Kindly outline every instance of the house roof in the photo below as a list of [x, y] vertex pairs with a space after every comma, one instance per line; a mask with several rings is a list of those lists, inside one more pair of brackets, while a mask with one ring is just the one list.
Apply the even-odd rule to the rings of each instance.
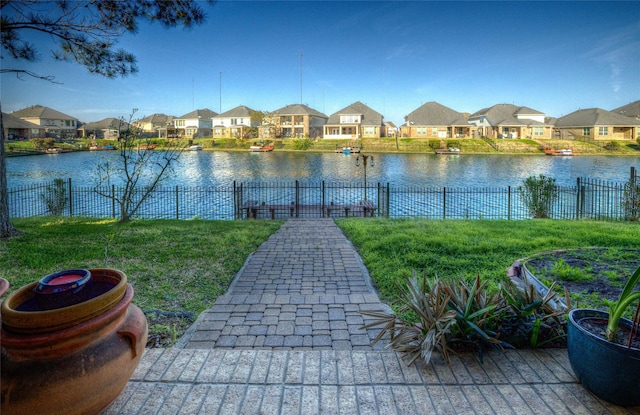
[[129, 124], [121, 119], [113, 118], [106, 118], [96, 122], [92, 122], [86, 123], [82, 125], [82, 129], [87, 130], [104, 130], [102, 129], [126, 130], [129, 128]]
[[208, 120], [212, 118], [217, 116], [219, 114], [209, 109], [206, 108], [202, 109], [198, 109], [188, 113], [180, 117], [177, 117], [177, 119], [206, 119]]
[[360, 124], [365, 125], [372, 125], [379, 126], [383, 125], [383, 115], [377, 112], [361, 102], [357, 101], [329, 116], [327, 123], [328, 125], [333, 124], [340, 124], [340, 115], [362, 115], [362, 120]]
[[154, 124], [163, 123], [169, 123], [176, 117], [168, 115], [156, 113], [145, 117], [136, 121], [138, 123], [150, 123]]
[[598, 108], [591, 108], [587, 109], [582, 109], [561, 117], [556, 121], [555, 126], [567, 128], [576, 127], [586, 127], [599, 125], [606, 126], [636, 126], [640, 125], [640, 120], [635, 119], [613, 112]]
[[241, 105], [236, 107], [217, 115], [213, 116], [215, 118], [238, 117], [246, 117], [250, 118], [252, 113], [255, 111], [243, 105]]
[[328, 116], [318, 111], [303, 104], [292, 104], [281, 108], [274, 111], [275, 114], [280, 115], [299, 115], [303, 114], [306, 115], [310, 115], [328, 119]]
[[441, 126], [445, 125], [449, 126], [460, 125], [469, 125], [463, 114], [436, 102], [427, 102], [412, 112], [405, 116], [405, 121], [413, 125], [436, 126]]
[[77, 120], [77, 118], [70, 116], [50, 108], [39, 105], [36, 105], [15, 111], [11, 114], [22, 119], [27, 118], [52, 119], [60, 119]]
[[640, 119], [640, 100], [633, 102], [618, 108], [612, 110], [612, 112], [629, 117]]
[[40, 126], [30, 122], [24, 120], [11, 114], [9, 114], [2, 112], [2, 122], [4, 128], [19, 129], [40, 129]]
[[527, 107], [512, 105], [514, 104], [498, 104], [491, 107], [485, 108], [478, 111], [470, 116], [470, 119], [482, 117], [485, 117], [491, 125], [521, 126], [530, 125], [543, 125], [543, 123], [528, 119], [518, 119], [518, 115], [522, 116], [525, 115], [544, 115], [544, 113]]

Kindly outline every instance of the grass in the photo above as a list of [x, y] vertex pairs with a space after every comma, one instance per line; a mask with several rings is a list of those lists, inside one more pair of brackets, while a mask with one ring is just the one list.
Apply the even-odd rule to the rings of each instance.
[[[122, 225], [111, 220], [45, 217], [13, 220], [14, 225], [25, 233], [21, 236], [0, 241], [0, 276], [12, 283], [11, 291], [60, 269], [108, 267], [123, 270], [136, 291], [134, 302], [144, 310], [159, 310], [165, 312], [189, 312], [195, 315], [212, 306], [218, 296], [226, 292], [231, 281], [248, 256], [282, 224], [278, 221], [204, 221], [144, 220]], [[350, 218], [336, 221], [356, 247], [366, 264], [383, 300], [393, 305], [397, 300], [397, 283], [404, 284], [413, 269], [430, 277], [473, 278], [478, 274], [495, 286], [505, 278], [507, 268], [514, 260], [549, 250], [595, 246], [625, 248], [640, 248], [640, 223], [536, 220], [522, 221], [481, 221], [389, 219], [364, 219]], [[151, 323], [151, 333], [178, 339], [190, 321], [180, 327], [161, 321]]]
[[431, 277], [471, 279], [478, 275], [495, 286], [506, 278], [506, 270], [515, 260], [548, 250], [594, 246], [628, 248], [640, 248], [640, 223], [538, 220], [520, 221], [450, 221], [401, 219], [397, 220], [379, 219], [368, 220], [342, 219], [337, 222], [360, 253], [383, 300], [393, 305], [398, 301], [396, 285], [404, 283], [413, 270]]
[[0, 241], [0, 275], [11, 283], [11, 291], [51, 273], [68, 268], [91, 268], [106, 267], [119, 269], [125, 272], [135, 291], [135, 303], [144, 310], [155, 310], [198, 314], [212, 305], [218, 296], [225, 293], [231, 281], [248, 256], [280, 226], [281, 222], [263, 221], [173, 221], [169, 220], [137, 221], [122, 225], [109, 220], [46, 217], [13, 220], [14, 225], [25, 234], [21, 236]]

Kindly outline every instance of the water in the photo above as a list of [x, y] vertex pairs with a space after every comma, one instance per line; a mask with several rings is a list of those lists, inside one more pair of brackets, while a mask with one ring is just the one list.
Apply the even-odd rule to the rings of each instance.
[[[640, 168], [640, 156], [582, 156], [564, 157], [505, 155], [445, 155], [423, 154], [374, 154], [374, 164], [369, 163], [366, 170], [368, 183], [389, 183], [399, 186], [452, 187], [495, 187], [518, 186], [529, 176], [543, 175], [555, 178], [558, 185], [574, 185], [579, 176], [616, 182], [628, 181], [631, 166]], [[296, 180], [303, 182], [324, 180], [328, 182], [362, 182], [364, 178], [364, 165], [356, 166], [356, 154], [344, 155], [340, 153], [287, 153], [215, 152], [202, 151], [198, 152], [185, 152], [181, 157], [175, 173], [165, 185], [178, 185], [188, 187], [213, 187], [230, 185], [234, 182], [289, 182]], [[90, 186], [94, 184], [93, 174], [96, 164], [109, 159], [117, 161], [119, 152], [82, 152], [7, 158], [7, 178], [9, 188], [38, 183], [48, 182], [55, 178], [71, 178], [75, 186]]]

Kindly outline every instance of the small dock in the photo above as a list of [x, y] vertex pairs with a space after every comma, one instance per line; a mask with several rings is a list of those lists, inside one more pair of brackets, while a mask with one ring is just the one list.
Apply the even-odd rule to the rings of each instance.
[[374, 217], [377, 206], [371, 200], [362, 200], [356, 203], [350, 204], [334, 204], [333, 202], [328, 204], [296, 204], [294, 201], [289, 204], [273, 204], [254, 200], [250, 200], [243, 203], [241, 208], [243, 213], [242, 217], [248, 219], [269, 219], [273, 220], [278, 219], [306, 217], [305, 218], [360, 217]]

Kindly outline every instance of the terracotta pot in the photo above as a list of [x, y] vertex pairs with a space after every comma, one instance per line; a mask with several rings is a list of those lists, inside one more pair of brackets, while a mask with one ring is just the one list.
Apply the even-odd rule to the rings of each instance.
[[133, 373], [144, 351], [148, 332], [147, 320], [141, 310], [131, 303], [134, 289], [126, 281], [126, 275], [120, 271], [108, 269], [91, 269], [91, 275], [98, 281], [110, 281], [112, 288], [84, 302], [55, 310], [39, 311], [18, 311], [21, 305], [32, 298], [34, 284], [23, 287], [10, 295], [2, 304], [1, 355], [1, 403], [3, 415], [22, 414], [98, 414], [117, 397]]

